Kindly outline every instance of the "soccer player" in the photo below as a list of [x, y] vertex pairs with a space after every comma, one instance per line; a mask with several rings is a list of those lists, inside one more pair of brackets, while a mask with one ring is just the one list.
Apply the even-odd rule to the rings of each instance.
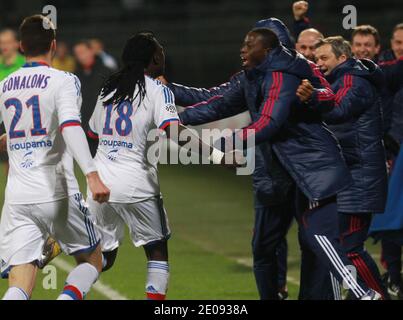
[[[151, 33], [139, 33], [128, 40], [122, 54], [123, 68], [107, 79], [89, 123], [90, 133], [99, 143], [95, 161], [101, 177], [112, 193], [108, 203], [98, 204], [90, 198], [88, 200], [91, 211], [96, 217], [96, 223], [101, 231], [104, 271], [113, 265], [124, 234], [124, 225], [128, 225], [133, 244], [137, 247], [143, 246], [148, 260], [147, 268], [146, 297], [153, 300], [164, 300], [167, 292], [169, 273], [167, 241], [170, 235], [170, 230], [160, 191], [157, 170], [158, 157], [152, 159], [147, 156], [151, 145], [147, 138], [150, 131], [159, 129], [166, 132], [168, 137], [184, 129], [180, 124], [172, 92], [158, 81], [153, 79], [163, 74], [165, 59], [163, 48]], [[214, 163], [223, 163], [225, 158], [222, 152], [197, 141], [204, 154], [212, 157]], [[239, 159], [232, 159], [237, 163], [243, 162], [243, 156], [238, 153]]]
[[1, 82], [0, 103], [1, 107], [0, 120], [5, 122], [7, 137], [7, 149], [10, 160], [10, 168], [0, 226], [0, 253], [2, 274], [9, 270], [9, 287], [3, 298], [5, 300], [26, 300], [30, 298], [34, 287], [38, 267], [37, 262], [41, 256], [43, 246], [48, 234], [58, 240], [64, 252], [75, 257], [77, 265], [69, 274], [64, 288], [58, 299], [65, 300], [78, 300], [83, 298], [97, 279], [102, 268], [101, 254], [98, 237], [79, 189], [73, 170], [73, 156], [86, 176], [89, 187], [95, 201], [103, 202], [108, 200], [109, 190], [100, 179], [90, 154], [85, 134], [80, 125], [80, 108], [81, 98], [79, 81], [74, 75], [53, 69], [49, 65], [56, 48], [55, 31], [51, 22], [45, 16], [36, 15], [25, 18], [20, 27], [21, 47], [27, 61], [24, 66]]

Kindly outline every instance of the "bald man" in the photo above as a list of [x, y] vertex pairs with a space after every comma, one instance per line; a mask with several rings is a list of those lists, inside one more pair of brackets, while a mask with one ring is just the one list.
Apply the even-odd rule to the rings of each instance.
[[301, 32], [298, 38], [298, 40], [296, 44], [296, 50], [309, 60], [314, 61], [315, 46], [318, 42], [319, 40], [324, 38], [323, 34], [316, 29], [312, 28], [310, 28]]

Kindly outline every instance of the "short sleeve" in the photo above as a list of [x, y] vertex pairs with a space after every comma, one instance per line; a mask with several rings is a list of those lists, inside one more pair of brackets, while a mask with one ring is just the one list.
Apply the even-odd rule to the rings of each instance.
[[161, 129], [165, 129], [167, 127], [173, 122], [180, 122], [176, 107], [173, 93], [168, 87], [164, 86], [160, 86], [157, 91], [155, 98], [154, 111], [154, 122], [157, 127]]
[[57, 113], [59, 124], [61, 130], [65, 127], [70, 126], [81, 125], [81, 119], [80, 112], [82, 100], [81, 93], [81, 87], [79, 79], [75, 75], [69, 74], [65, 78], [56, 94], [55, 101], [56, 105]]

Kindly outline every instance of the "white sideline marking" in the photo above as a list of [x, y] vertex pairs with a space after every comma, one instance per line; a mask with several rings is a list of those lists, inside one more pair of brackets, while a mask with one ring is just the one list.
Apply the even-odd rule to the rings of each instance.
[[[92, 288], [96, 291], [111, 300], [129, 300], [128, 298], [112, 288], [108, 285], [104, 284], [102, 281], [98, 280], [93, 286]], [[51, 264], [52, 264], [64, 271], [68, 273], [72, 271], [74, 268], [74, 266], [58, 257], [51, 262]]]
[[[253, 267], [253, 263], [251, 258], [236, 258], [235, 260], [238, 264], [249, 267]], [[296, 279], [293, 277], [287, 275], [287, 282], [289, 282], [295, 285], [299, 286], [300, 284], [300, 282]]]

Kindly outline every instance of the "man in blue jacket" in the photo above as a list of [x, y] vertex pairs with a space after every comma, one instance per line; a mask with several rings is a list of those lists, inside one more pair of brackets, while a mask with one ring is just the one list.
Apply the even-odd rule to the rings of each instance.
[[[305, 106], [299, 106], [296, 92], [301, 80], [310, 76], [312, 70], [307, 60], [283, 47], [274, 32], [268, 29], [258, 28], [249, 32], [241, 49], [241, 58], [244, 71], [238, 75], [236, 84], [222, 95], [204, 104], [203, 108], [187, 108], [180, 118], [185, 121], [196, 114], [203, 114], [204, 110], [214, 109], [214, 105], [218, 105], [217, 110], [226, 108], [238, 113], [249, 109], [253, 124], [234, 133], [232, 137], [220, 141], [223, 150], [232, 150], [235, 138], [240, 139], [246, 149], [249, 141], [255, 141], [257, 145], [267, 141], [272, 142], [273, 155], [290, 175], [297, 186], [295, 195], [296, 215], [299, 226], [301, 246], [312, 253], [309, 265], [314, 265], [315, 259], [327, 266], [340, 283], [344, 281], [357, 299], [372, 300], [381, 296], [373, 290], [369, 290], [365, 284], [359, 285], [346, 266], [351, 263], [338, 242], [338, 218], [336, 202], [336, 195], [351, 184], [351, 177], [346, 167], [334, 136], [322, 125], [320, 113]], [[302, 266], [302, 278], [310, 277], [313, 282], [316, 275], [313, 269], [308, 270]], [[308, 265], [307, 261], [302, 264]]]
[[[276, 292], [278, 284], [280, 298], [284, 297], [286, 284], [287, 250], [287, 243], [285, 237], [290, 225], [295, 210], [293, 206], [293, 195], [290, 191], [293, 181], [272, 156], [272, 150], [269, 142], [258, 146], [255, 150], [255, 169], [253, 175], [253, 179], [255, 211], [255, 219], [254, 234], [252, 242], [255, 278], [261, 299], [276, 299]], [[167, 84], [175, 94], [176, 102], [183, 106], [193, 105], [194, 108], [208, 107], [207, 101], [218, 99], [228, 90], [237, 85], [241, 72], [232, 77], [230, 81], [219, 86], [208, 89], [191, 88], [172, 83]], [[332, 287], [326, 268], [322, 268], [323, 280], [315, 283], [310, 288], [301, 282], [300, 299], [334, 299], [335, 295], [333, 288], [338, 296], [337, 288]], [[235, 108], [216, 109], [212, 108], [192, 117], [182, 118], [183, 124], [196, 125], [229, 117], [240, 112]], [[284, 46], [292, 49], [294, 45], [287, 28], [281, 21], [275, 18], [269, 18], [257, 22], [255, 26], [260, 27], [267, 27], [276, 33]], [[311, 82], [317, 80], [316, 86], [326, 86], [317, 94], [322, 96], [322, 107], [326, 109], [326, 105], [331, 103], [332, 93], [330, 86], [323, 77], [319, 80], [320, 72], [316, 65], [310, 64], [312, 71]]]
[[383, 212], [385, 206], [387, 191], [387, 179], [385, 154], [383, 144], [382, 118], [380, 94], [384, 79], [382, 72], [376, 64], [369, 60], [357, 60], [352, 57], [350, 44], [341, 37], [337, 36], [324, 39], [317, 44], [315, 53], [317, 63], [331, 84], [336, 96], [336, 105], [333, 110], [323, 115], [326, 122], [339, 141], [349, 170], [355, 183], [339, 193], [337, 198], [340, 226], [341, 243], [348, 253], [350, 259], [367, 285], [386, 297], [387, 293], [382, 283], [378, 268], [373, 260], [364, 247], [373, 213]]

